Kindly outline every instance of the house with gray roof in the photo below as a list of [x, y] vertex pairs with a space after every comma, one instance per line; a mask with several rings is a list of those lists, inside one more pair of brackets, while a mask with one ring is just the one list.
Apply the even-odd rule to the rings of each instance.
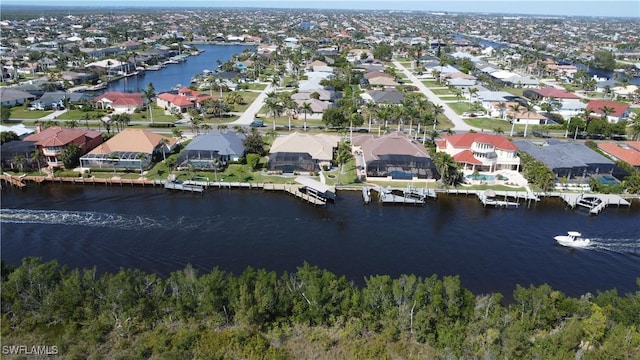
[[59, 91], [56, 92], [47, 92], [42, 95], [39, 99], [32, 102], [31, 105], [34, 108], [40, 110], [46, 110], [63, 108], [66, 100], [67, 100], [71, 103], [78, 103], [84, 100], [91, 100], [90, 94], [73, 92], [70, 93]]
[[24, 104], [26, 101], [35, 99], [35, 96], [27, 92], [6, 87], [0, 87], [0, 106], [12, 107], [13, 106]]
[[424, 146], [410, 138], [400, 132], [394, 132], [379, 137], [368, 134], [353, 137], [352, 150], [355, 156], [358, 175], [361, 179], [370, 178], [386, 179], [435, 181], [440, 177], [432, 160]]
[[243, 134], [230, 131], [225, 132], [213, 131], [209, 133], [195, 137], [185, 148], [177, 160], [177, 167], [182, 168], [211, 169], [218, 170], [222, 168], [229, 162], [237, 161], [246, 154], [244, 145], [245, 135]]
[[557, 178], [564, 177], [568, 179], [574, 179], [580, 177], [584, 178], [588, 176], [602, 174], [610, 174], [614, 171], [615, 163], [610, 159], [596, 152], [580, 142], [568, 142], [555, 139], [550, 139], [543, 144], [539, 145], [529, 140], [518, 140], [514, 141], [519, 150], [527, 153], [544, 164], [553, 171]]
[[402, 104], [405, 98], [405, 94], [394, 89], [392, 90], [370, 90], [362, 94], [361, 93], [361, 98], [366, 101], [375, 103], [376, 104], [390, 104], [397, 105]]

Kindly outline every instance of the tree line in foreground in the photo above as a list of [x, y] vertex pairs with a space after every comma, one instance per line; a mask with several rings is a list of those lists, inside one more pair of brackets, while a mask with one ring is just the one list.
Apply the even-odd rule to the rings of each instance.
[[408, 358], [479, 359], [640, 359], [640, 291], [622, 295], [613, 290], [571, 298], [547, 285], [525, 287], [517, 286], [510, 301], [506, 304], [501, 294], [474, 294], [463, 287], [458, 277], [401, 275], [397, 279], [385, 275], [369, 276], [360, 287], [341, 276], [305, 263], [294, 272], [280, 274], [270, 271], [248, 268], [238, 276], [215, 268], [210, 273], [200, 274], [190, 266], [172, 273], [166, 278], [132, 269], [98, 275], [95, 269], [69, 269], [54, 262], [43, 262], [38, 258], [25, 258], [20, 266], [13, 268], [2, 265], [2, 345], [56, 345], [60, 355], [69, 359], [101, 358], [285, 359], [311, 358], [358, 359]]

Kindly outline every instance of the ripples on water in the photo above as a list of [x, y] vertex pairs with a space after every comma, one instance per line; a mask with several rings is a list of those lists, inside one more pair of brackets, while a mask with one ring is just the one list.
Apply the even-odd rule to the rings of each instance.
[[[39, 256], [46, 260], [54, 259], [71, 267], [97, 267], [99, 272], [116, 271], [122, 267], [134, 267], [164, 275], [190, 264], [204, 272], [216, 266], [236, 274], [248, 266], [278, 271], [292, 271], [305, 261], [345, 276], [360, 284], [364, 277], [377, 274], [459, 275], [466, 286], [475, 292], [499, 291], [508, 296], [517, 284], [538, 284], [545, 283], [573, 295], [613, 288], [623, 292], [636, 290], [635, 278], [640, 276], [640, 204], [634, 203], [631, 208], [609, 208], [596, 217], [567, 209], [560, 201], [552, 200], [522, 205], [517, 210], [483, 208], [474, 197], [440, 197], [421, 207], [363, 205], [359, 193], [341, 193], [337, 203], [325, 207], [313, 207], [287, 195], [274, 192], [210, 190], [201, 195], [169, 192], [155, 188], [90, 187], [58, 185], [29, 189], [25, 192], [3, 189], [0, 219], [2, 235], [2, 259], [16, 265], [24, 256]], [[575, 229], [593, 240], [593, 246], [588, 249], [571, 249], [557, 245], [552, 237]]]

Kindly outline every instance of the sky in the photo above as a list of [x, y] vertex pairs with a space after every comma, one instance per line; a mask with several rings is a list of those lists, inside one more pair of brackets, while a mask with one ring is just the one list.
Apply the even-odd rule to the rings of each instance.
[[332, 9], [393, 10], [416, 10], [442, 12], [470, 12], [541, 15], [574, 16], [634, 17], [640, 19], [640, 0], [511, 0], [474, 1], [466, 0], [389, 0], [385, 1], [375, 0], [324, 0], [320, 1], [304, 0], [291, 1], [287, 0], [276, 1], [268, 0], [180, 0], [112, 0], [108, 1], [100, 0], [0, 0], [3, 5], [13, 5], [80, 6], [85, 7], [89, 6], [102, 7], [110, 6], [119, 7], [170, 7], [174, 8], [191, 7], [226, 7], [299, 8]]

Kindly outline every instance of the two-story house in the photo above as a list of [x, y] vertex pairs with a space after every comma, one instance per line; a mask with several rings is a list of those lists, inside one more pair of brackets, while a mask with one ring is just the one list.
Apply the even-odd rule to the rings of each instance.
[[437, 141], [436, 152], [444, 152], [452, 156], [456, 162], [462, 164], [465, 170], [494, 172], [500, 170], [518, 170], [520, 165], [520, 159], [517, 153], [518, 147], [504, 136], [481, 133], [464, 133], [444, 136], [443, 141]]

